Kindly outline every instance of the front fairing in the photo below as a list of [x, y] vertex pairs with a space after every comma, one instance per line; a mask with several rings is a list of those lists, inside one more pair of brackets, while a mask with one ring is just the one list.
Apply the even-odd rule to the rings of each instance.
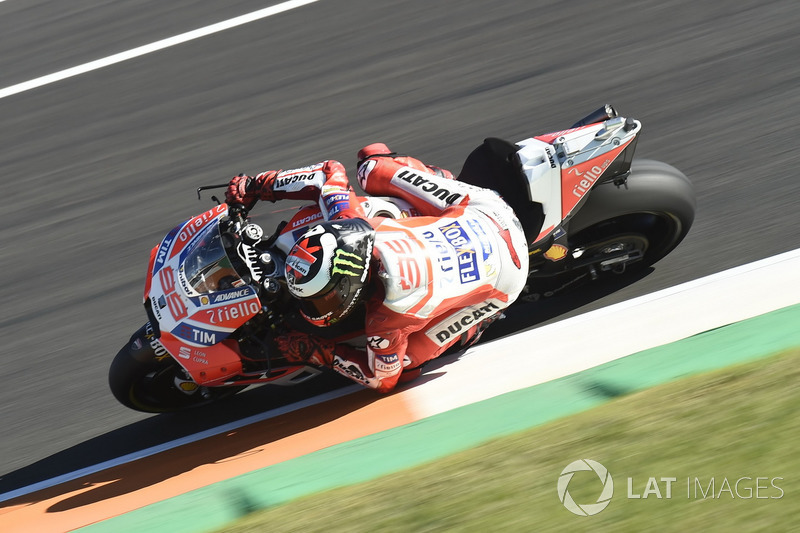
[[153, 252], [145, 295], [145, 304], [150, 310], [150, 316], [157, 321], [160, 332], [159, 342], [192, 376], [195, 381], [202, 384], [209, 384], [234, 375], [241, 370], [241, 359], [237, 343], [228, 339], [231, 333], [261, 311], [261, 304], [255, 289], [243, 281], [222, 243], [219, 220], [227, 214], [227, 206], [223, 204], [195, 217], [173, 229]]

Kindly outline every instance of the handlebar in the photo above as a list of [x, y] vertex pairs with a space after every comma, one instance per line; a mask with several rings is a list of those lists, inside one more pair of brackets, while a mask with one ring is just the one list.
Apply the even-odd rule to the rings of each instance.
[[242, 203], [238, 203], [228, 205], [228, 215], [232, 218], [243, 224], [245, 223], [248, 216], [249, 211]]
[[[229, 216], [243, 225], [246, 221], [249, 212], [245, 205], [240, 203], [229, 204], [228, 209]], [[222, 188], [226, 188], [230, 185], [227, 183], [214, 185], [202, 186], [197, 188], [198, 201], [202, 199], [201, 194], [202, 191]], [[216, 195], [212, 195], [212, 200], [216, 201], [217, 205], [221, 205], [222, 202], [218, 199]]]

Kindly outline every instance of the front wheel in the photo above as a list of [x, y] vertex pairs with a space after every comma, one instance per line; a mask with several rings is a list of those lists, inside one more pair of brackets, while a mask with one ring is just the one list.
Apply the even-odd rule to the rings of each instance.
[[151, 325], [147, 323], [132, 335], [131, 339], [118, 353], [112, 362], [109, 372], [109, 385], [112, 393], [118, 401], [127, 407], [140, 411], [154, 413], [173, 412], [209, 403], [232, 395], [246, 387], [204, 388], [187, 379], [180, 365], [157, 343]]

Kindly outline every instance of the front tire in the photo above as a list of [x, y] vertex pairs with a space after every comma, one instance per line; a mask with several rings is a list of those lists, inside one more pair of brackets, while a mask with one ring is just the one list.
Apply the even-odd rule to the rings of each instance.
[[[129, 408], [143, 412], [156, 413], [173, 412], [206, 404], [232, 395], [246, 387], [230, 387], [206, 389], [186, 380], [182, 368], [166, 351], [155, 343], [152, 326], [148, 323], [132, 335], [131, 339], [118, 353], [114, 359], [109, 370], [109, 385], [112, 393], [119, 402]], [[178, 385], [184, 386], [183, 391]]]

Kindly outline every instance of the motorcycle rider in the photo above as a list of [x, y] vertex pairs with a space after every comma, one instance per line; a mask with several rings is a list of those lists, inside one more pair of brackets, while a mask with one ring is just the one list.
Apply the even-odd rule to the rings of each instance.
[[403, 198], [417, 210], [419, 216], [400, 219], [376, 218], [366, 219], [341, 163], [330, 160], [299, 169], [263, 172], [253, 177], [242, 174], [231, 179], [225, 196], [228, 205], [243, 204], [248, 211], [259, 200], [301, 199], [318, 201], [326, 221], [307, 230], [298, 240], [286, 260], [286, 278], [290, 292], [299, 299], [299, 308], [305, 319], [316, 326], [327, 327], [346, 317], [360, 302], [366, 303], [366, 351], [297, 331], [278, 339], [279, 347], [289, 360], [328, 367], [378, 392], [389, 392], [399, 381], [419, 376], [421, 364], [433, 359], [455, 344], [472, 341], [515, 300], [525, 285], [528, 271], [528, 249], [523, 231], [512, 209], [493, 191], [456, 181], [450, 172], [393, 152], [383, 143], [367, 145], [358, 152], [357, 174], [360, 185], [368, 194]]

